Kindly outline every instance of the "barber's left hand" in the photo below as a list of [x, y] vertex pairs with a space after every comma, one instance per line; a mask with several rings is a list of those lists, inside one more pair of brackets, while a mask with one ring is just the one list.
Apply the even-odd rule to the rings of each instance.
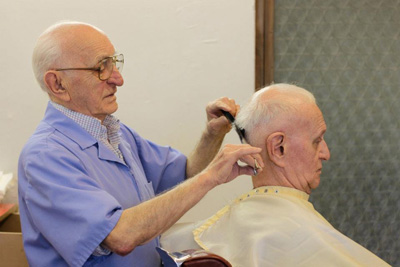
[[[262, 158], [260, 154], [262, 149], [257, 147], [253, 147], [247, 144], [240, 144], [236, 145], [232, 144], [226, 144], [219, 152], [203, 172], [206, 178], [204, 179], [208, 179], [209, 183], [215, 186], [232, 181], [234, 179], [240, 175], [249, 175], [254, 176], [254, 168], [256, 168], [255, 162], [258, 161], [258, 171], [261, 172], [263, 171], [264, 165]], [[246, 164], [245, 166], [237, 164], [239, 161]]]
[[223, 136], [231, 130], [231, 125], [229, 121], [222, 115], [221, 109], [226, 111], [230, 113], [235, 117], [239, 110], [240, 106], [236, 104], [234, 100], [226, 97], [223, 97], [209, 103], [206, 108], [208, 122], [207, 125], [207, 129], [208, 133], [215, 136], [219, 135], [223, 135]]

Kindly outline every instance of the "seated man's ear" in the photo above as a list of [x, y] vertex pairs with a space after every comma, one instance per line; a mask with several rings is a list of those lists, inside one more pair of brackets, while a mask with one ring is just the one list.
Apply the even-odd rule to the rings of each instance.
[[51, 96], [63, 101], [68, 101], [69, 99], [69, 94], [67, 90], [63, 87], [62, 78], [57, 71], [50, 70], [45, 73], [44, 77], [44, 81], [46, 85], [49, 90]]
[[285, 148], [286, 136], [283, 132], [275, 132], [268, 136], [266, 140], [266, 146], [268, 155], [271, 161], [277, 165], [281, 167], [284, 167], [284, 159], [286, 152]]

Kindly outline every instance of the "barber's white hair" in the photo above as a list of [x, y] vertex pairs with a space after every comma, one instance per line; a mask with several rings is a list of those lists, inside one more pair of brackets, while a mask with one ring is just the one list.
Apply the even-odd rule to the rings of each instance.
[[[308, 103], [317, 103], [312, 93], [304, 89], [294, 85], [281, 83], [282, 84], [275, 84], [265, 87], [254, 93], [252, 97], [248, 103], [242, 107], [236, 118], [237, 125], [245, 130], [245, 135], [248, 142], [253, 144], [254, 137], [252, 133], [257, 131], [257, 128], [265, 128], [260, 126], [266, 125], [275, 117], [279, 114], [281, 114], [292, 111], [296, 111], [299, 106], [295, 104]], [[262, 97], [263, 93], [273, 90], [280, 94], [276, 97]]]
[[40, 86], [45, 92], [49, 93], [49, 90], [46, 85], [44, 81], [44, 74], [53, 67], [56, 62], [62, 57], [63, 53], [61, 46], [60, 40], [55, 33], [59, 29], [64, 27], [68, 27], [80, 25], [85, 25], [91, 27], [104, 34], [104, 32], [96, 27], [87, 23], [75, 21], [61, 21], [46, 29], [39, 37], [34, 48], [32, 56], [32, 66], [35, 77]]

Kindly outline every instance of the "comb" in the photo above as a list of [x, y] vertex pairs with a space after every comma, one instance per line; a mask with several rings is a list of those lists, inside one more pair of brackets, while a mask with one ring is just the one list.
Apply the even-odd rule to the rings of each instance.
[[235, 122], [235, 118], [228, 112], [224, 110], [221, 110], [222, 114], [227, 118], [234, 127], [236, 131], [239, 136], [241, 144], [242, 143], [247, 143], [245, 137], [245, 129], [239, 127]]

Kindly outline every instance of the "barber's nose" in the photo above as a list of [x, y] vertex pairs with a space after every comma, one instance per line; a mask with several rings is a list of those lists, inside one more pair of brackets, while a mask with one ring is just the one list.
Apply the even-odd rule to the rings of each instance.
[[109, 83], [113, 83], [118, 86], [122, 86], [124, 82], [124, 80], [121, 74], [118, 69], [114, 66], [113, 72], [112, 73], [110, 77], [107, 81]]
[[322, 160], [326, 160], [326, 161], [330, 159], [330, 151], [327, 144], [325, 140], [323, 140], [321, 145], [322, 145], [320, 152], [320, 157]]

